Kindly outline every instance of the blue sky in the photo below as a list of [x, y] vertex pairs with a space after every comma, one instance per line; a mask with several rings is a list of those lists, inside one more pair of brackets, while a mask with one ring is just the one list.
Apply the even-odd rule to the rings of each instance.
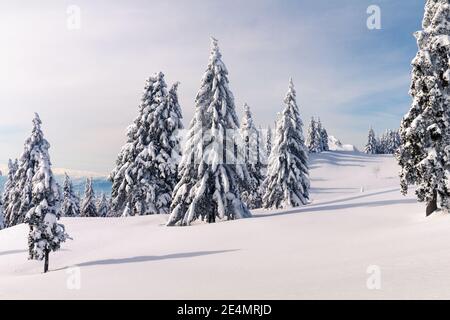
[[[3, 41], [0, 59], [0, 163], [6, 163], [8, 158], [20, 156], [24, 140], [29, 134], [34, 111], [40, 112], [45, 134], [51, 145], [52, 163], [58, 167], [107, 173], [114, 165], [116, 156], [125, 141], [125, 129], [135, 118], [145, 78], [156, 71], [163, 71], [169, 84], [180, 80], [179, 94], [186, 125], [192, 117], [195, 97], [208, 59], [210, 35], [218, 37], [224, 61], [229, 70], [230, 87], [234, 94], [238, 113], [242, 114], [242, 103], [247, 102], [253, 110], [255, 121], [263, 126], [272, 124], [277, 112], [281, 111], [289, 77], [293, 77], [304, 122], [308, 123], [311, 116], [319, 116], [330, 133], [343, 141], [360, 147], [364, 144], [369, 126], [373, 126], [377, 132], [396, 127], [409, 107], [410, 62], [417, 51], [413, 32], [420, 29], [425, 1], [397, 0], [372, 1], [366, 0], [276, 0], [220, 1], [216, 0], [166, 1], [47, 1], [38, 3], [32, 0], [1, 2], [0, 7], [0, 37]], [[381, 8], [381, 30], [370, 30], [366, 27], [367, 7], [375, 4]], [[69, 5], [77, 5], [81, 11], [81, 29], [69, 30], [66, 26], [68, 16], [66, 10]]]

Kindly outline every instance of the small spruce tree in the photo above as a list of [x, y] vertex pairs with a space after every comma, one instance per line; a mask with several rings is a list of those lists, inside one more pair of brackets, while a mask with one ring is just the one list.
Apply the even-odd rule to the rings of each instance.
[[97, 202], [97, 212], [99, 217], [105, 217], [109, 216], [110, 213], [108, 212], [110, 211], [109, 202], [105, 194], [103, 192]]
[[80, 216], [80, 200], [74, 191], [72, 182], [69, 176], [65, 172], [65, 177], [63, 185], [63, 197], [61, 211], [61, 215], [65, 217], [75, 217]]
[[93, 182], [92, 178], [87, 178], [85, 186], [85, 192], [83, 200], [82, 200], [80, 216], [83, 217], [96, 217], [98, 216], [97, 212], [97, 208], [95, 202], [95, 195], [92, 183], [94, 183]]
[[272, 209], [295, 207], [306, 204], [309, 198], [309, 191], [310, 185], [308, 163], [308, 150], [305, 144], [303, 133], [303, 126], [296, 100], [296, 94], [293, 83], [291, 78], [289, 85], [289, 89], [285, 98], [284, 102], [286, 106], [277, 122], [275, 143], [269, 159], [269, 163], [267, 177], [264, 183], [264, 187], [265, 193], [263, 199], [264, 208]]
[[26, 141], [25, 148], [30, 147], [33, 149], [25, 151], [27, 155], [26, 160], [22, 157], [21, 165], [19, 167], [19, 171], [25, 167], [25, 162], [32, 163], [32, 175], [28, 171], [31, 193], [28, 204], [29, 208], [24, 218], [24, 222], [28, 224], [30, 229], [28, 239], [29, 255], [29, 259], [40, 260], [45, 260], [44, 265], [44, 272], [48, 272], [49, 262], [49, 252], [58, 250], [60, 246], [68, 237], [62, 224], [58, 223], [57, 213], [58, 209], [59, 195], [56, 182], [51, 169], [51, 164], [48, 150], [50, 147], [49, 143], [44, 138], [41, 128], [41, 121], [37, 113], [33, 121], [33, 132], [31, 138]]
[[366, 145], [364, 149], [364, 152], [368, 154], [377, 154], [377, 153], [379, 149], [377, 139], [374, 131], [371, 127], [369, 130], [368, 136], [368, 140]]

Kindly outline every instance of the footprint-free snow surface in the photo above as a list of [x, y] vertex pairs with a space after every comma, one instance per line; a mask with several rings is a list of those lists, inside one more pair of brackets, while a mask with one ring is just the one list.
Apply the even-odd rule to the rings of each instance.
[[440, 213], [425, 219], [423, 204], [416, 203], [413, 193], [405, 197], [400, 194], [397, 174], [398, 168], [392, 156], [370, 156], [355, 152], [327, 152], [311, 157], [312, 204], [294, 209], [273, 211], [253, 210], [253, 218], [207, 225], [199, 224], [189, 227], [164, 227], [167, 216], [155, 216], [120, 218], [66, 218], [62, 220], [73, 239], [64, 244], [62, 250], [50, 255], [50, 273], [42, 274], [43, 262], [27, 260], [27, 226], [21, 225], [0, 231], [0, 299], [30, 298], [83, 299], [276, 299], [350, 298], [365, 299], [398, 298], [450, 298], [450, 216]]

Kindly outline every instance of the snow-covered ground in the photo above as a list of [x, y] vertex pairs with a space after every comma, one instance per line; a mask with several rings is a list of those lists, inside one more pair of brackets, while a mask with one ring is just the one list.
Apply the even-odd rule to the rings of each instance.
[[[440, 213], [425, 219], [423, 205], [416, 203], [413, 195], [404, 198], [399, 191], [397, 173], [398, 169], [392, 156], [371, 156], [354, 152], [327, 152], [311, 158], [312, 200], [310, 205], [295, 209], [274, 211], [255, 210], [251, 219], [187, 227], [164, 227], [166, 216], [155, 216], [124, 218], [75, 218], [62, 220], [73, 239], [64, 244], [63, 250], [50, 255], [50, 273], [42, 274], [43, 262], [27, 261], [27, 228], [23, 225], [0, 231], [0, 299], [26, 298], [87, 299], [115, 298], [186, 299], [211, 299], [216, 298], [251, 299], [374, 298], [450, 298], [450, 216]], [[367, 279], [375, 274], [366, 272], [380, 269], [381, 290], [368, 290]], [[80, 269], [69, 269], [75, 265]]]

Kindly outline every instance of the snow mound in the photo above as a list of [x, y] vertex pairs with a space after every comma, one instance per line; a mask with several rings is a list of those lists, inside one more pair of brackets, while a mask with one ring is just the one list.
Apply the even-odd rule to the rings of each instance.
[[358, 150], [354, 145], [348, 144], [342, 144], [341, 141], [333, 136], [328, 136], [328, 142], [329, 150], [332, 151], [358, 151]]

